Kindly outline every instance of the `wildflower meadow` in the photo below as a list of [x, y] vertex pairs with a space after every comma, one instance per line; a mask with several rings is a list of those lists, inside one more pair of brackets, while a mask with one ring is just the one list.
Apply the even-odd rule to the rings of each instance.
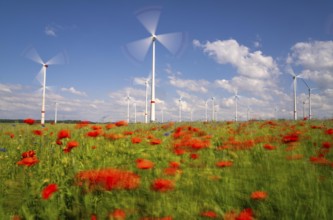
[[333, 120], [286, 121], [205, 122], [150, 124], [128, 124], [124, 121], [107, 124], [92, 124], [84, 121], [77, 124], [47, 124], [43, 128], [32, 119], [26, 119], [24, 123], [0, 124], [0, 219], [119, 219], [162, 220], [220, 219], [229, 220], [262, 219], [333, 219], [333, 213], [333, 139]]

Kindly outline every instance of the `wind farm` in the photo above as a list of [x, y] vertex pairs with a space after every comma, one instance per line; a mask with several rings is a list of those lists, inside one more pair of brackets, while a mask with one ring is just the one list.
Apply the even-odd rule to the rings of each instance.
[[254, 0], [238, 2], [230, 1], [174, 1], [151, 0], [135, 1], [51, 1], [47, 4], [34, 1], [4, 1], [0, 3], [0, 100], [0, 219], [18, 220], [23, 219], [129, 219], [152, 220], [215, 219], [235, 220], [284, 219], [333, 219], [331, 198], [333, 157], [333, 22], [331, 1], [314, 1], [269, 2]]

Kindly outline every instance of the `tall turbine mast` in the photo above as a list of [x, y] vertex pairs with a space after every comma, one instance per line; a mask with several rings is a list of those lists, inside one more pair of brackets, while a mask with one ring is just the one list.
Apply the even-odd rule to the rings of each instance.
[[156, 102], [155, 85], [155, 61], [156, 63], [155, 53], [156, 41], [158, 41], [167, 49], [174, 54], [179, 53], [183, 44], [185, 36], [183, 33], [174, 33], [162, 34], [156, 35], [155, 33], [157, 28], [158, 22], [160, 15], [160, 8], [151, 8], [140, 11], [137, 15], [138, 19], [150, 34], [150, 37], [146, 38], [127, 44], [126, 47], [127, 51], [137, 59], [142, 60], [144, 59], [152, 43], [152, 68], [151, 89], [150, 112], [150, 122], [156, 122], [156, 110], [155, 106]]
[[210, 98], [212, 99], [212, 121], [216, 120], [215, 119], [215, 97]]
[[296, 75], [292, 69], [291, 67], [288, 72], [291, 76], [292, 74], [293, 82], [293, 95], [294, 99], [293, 97], [294, 103], [294, 108], [293, 112], [294, 110], [293, 116], [294, 114], [294, 120], [297, 120], [297, 91], [296, 93], [297, 85], [297, 78], [301, 78], [301, 75]]
[[145, 96], [146, 94], [145, 99], [145, 123], [148, 123], [148, 93], [149, 81], [148, 78], [145, 82], [146, 91], [145, 92]]
[[58, 102], [55, 102], [55, 113], [54, 124], [58, 123], [57, 122], [57, 116], [58, 106]]
[[311, 90], [313, 90], [316, 88], [310, 88], [309, 86], [304, 79], [302, 79], [308, 89], [308, 93], [309, 103], [308, 102], [309, 106], [309, 116], [308, 114], [310, 121], [312, 119], [312, 115], [311, 104]]
[[66, 62], [65, 57], [63, 53], [60, 53], [53, 57], [53, 58], [46, 62], [43, 61], [37, 52], [34, 48], [30, 48], [27, 52], [26, 50], [25, 56], [30, 59], [37, 63], [41, 64], [42, 66], [40, 73], [42, 73], [43, 77], [42, 81], [39, 82], [42, 84], [42, 98], [41, 117], [41, 125], [44, 126], [45, 124], [45, 106], [46, 86], [46, 71], [50, 64], [61, 64]]
[[181, 105], [182, 101], [182, 97], [181, 95], [178, 101], [179, 101], [179, 122], [183, 121], [182, 120], [182, 117], [181, 119], [182, 115], [182, 103]]

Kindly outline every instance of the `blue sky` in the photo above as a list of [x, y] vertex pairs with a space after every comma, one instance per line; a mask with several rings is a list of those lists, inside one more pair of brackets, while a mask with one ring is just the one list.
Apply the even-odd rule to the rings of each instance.
[[[161, 122], [161, 112], [163, 108], [164, 120], [178, 120], [179, 100], [182, 95], [182, 120], [191, 120], [201, 120], [205, 120], [205, 101], [212, 97], [216, 97], [215, 108], [218, 120], [233, 120], [235, 113], [235, 100], [233, 96], [236, 88], [240, 96], [238, 112], [240, 120], [246, 120], [249, 112], [249, 118], [292, 118], [293, 105], [290, 68], [301, 74], [311, 87], [317, 88], [312, 95], [312, 109], [314, 118], [333, 117], [333, 1], [325, 0], [266, 1], [262, 0], [235, 1], [217, 0], [198, 1], [194, 0], [145, 1], [113, 0], [105, 1], [71, 0], [43, 1], [1, 0], [0, 5], [0, 118], [40, 118], [41, 98], [40, 85], [36, 78], [41, 66], [28, 58], [33, 47], [45, 62], [59, 53], [64, 54], [63, 65], [50, 65], [47, 71], [47, 86], [53, 86], [46, 93], [46, 119], [54, 119], [54, 101], [59, 102], [58, 119], [74, 119], [100, 121], [120, 120], [127, 118], [127, 102], [125, 97], [128, 93], [132, 98], [130, 108], [132, 122], [134, 118], [133, 102], [137, 104], [137, 121], [143, 121], [145, 87], [141, 81], [151, 73], [151, 49], [143, 61], [134, 61], [131, 51], [126, 52], [125, 48], [129, 43], [150, 36], [147, 31], [137, 18], [138, 12], [154, 10], [158, 7], [161, 12], [156, 34], [181, 32], [185, 37], [181, 44], [181, 53], [172, 54], [160, 44], [156, 45], [157, 113], [157, 120]], [[300, 119], [303, 115], [303, 101], [306, 114], [308, 110], [307, 88], [300, 79], [297, 85], [298, 113]], [[212, 102], [208, 101], [209, 118], [211, 118]]]

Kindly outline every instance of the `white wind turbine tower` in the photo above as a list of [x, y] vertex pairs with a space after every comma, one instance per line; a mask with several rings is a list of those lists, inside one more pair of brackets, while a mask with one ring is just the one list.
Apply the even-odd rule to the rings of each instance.
[[216, 120], [215, 119], [215, 97], [210, 98], [212, 99], [212, 121]]
[[308, 114], [310, 121], [312, 119], [312, 115], [311, 104], [311, 91], [317, 88], [310, 88], [309, 86], [304, 79], [302, 79], [305, 84], [306, 85], [308, 89], [308, 93], [309, 105], [309, 116]]
[[156, 119], [155, 110], [155, 101], [156, 103], [155, 96], [155, 45], [157, 40], [167, 49], [172, 53], [175, 54], [180, 51], [182, 45], [184, 40], [184, 33], [172, 33], [157, 35], [155, 34], [156, 32], [158, 22], [160, 15], [160, 8], [150, 8], [137, 13], [137, 18], [151, 35], [150, 37], [139, 40], [128, 44], [126, 48], [130, 53], [132, 55], [136, 58], [140, 60], [144, 59], [151, 45], [152, 45], [152, 66], [151, 89], [151, 96], [150, 121], [154, 123]]
[[65, 63], [65, 58], [63, 53], [60, 53], [49, 60], [50, 61], [45, 62], [43, 61], [37, 52], [34, 48], [31, 48], [30, 50], [25, 53], [25, 56], [33, 61], [42, 65], [42, 70], [41, 68], [39, 75], [40, 73], [43, 77], [42, 81], [41, 79], [42, 89], [42, 99], [41, 118], [41, 125], [44, 126], [45, 122], [45, 105], [46, 85], [46, 71], [49, 66], [49, 65], [60, 64]]
[[292, 69], [292, 68], [287, 69], [289, 70], [288, 72], [291, 76], [292, 74], [293, 82], [293, 91], [294, 95], [293, 93], [294, 99], [294, 120], [297, 120], [297, 92], [296, 94], [297, 86], [297, 78], [301, 78], [301, 74], [297, 75], [296, 75]]
[[146, 87], [145, 94], [145, 114], [144, 112], [145, 116], [145, 123], [148, 123], [148, 95], [149, 83], [149, 79], [148, 77], [145, 81], [145, 89]]
[[183, 121], [182, 120], [182, 117], [181, 119], [182, 115], [181, 112], [182, 114], [182, 97], [181, 95], [178, 101], [179, 101], [179, 122]]
[[209, 99], [205, 101], [205, 121], [208, 122], [208, 103]]
[[57, 122], [57, 118], [58, 106], [59, 103], [57, 102], [55, 102], [55, 113], [54, 124], [58, 123]]
[[235, 100], [235, 120], [237, 123], [238, 119], [238, 99], [239, 101], [238, 89], [236, 89], [234, 90], [235, 94], [234, 96]]
[[129, 123], [130, 119], [130, 102], [131, 98], [129, 94], [129, 92], [128, 92], [125, 100], [127, 101], [127, 123]]

